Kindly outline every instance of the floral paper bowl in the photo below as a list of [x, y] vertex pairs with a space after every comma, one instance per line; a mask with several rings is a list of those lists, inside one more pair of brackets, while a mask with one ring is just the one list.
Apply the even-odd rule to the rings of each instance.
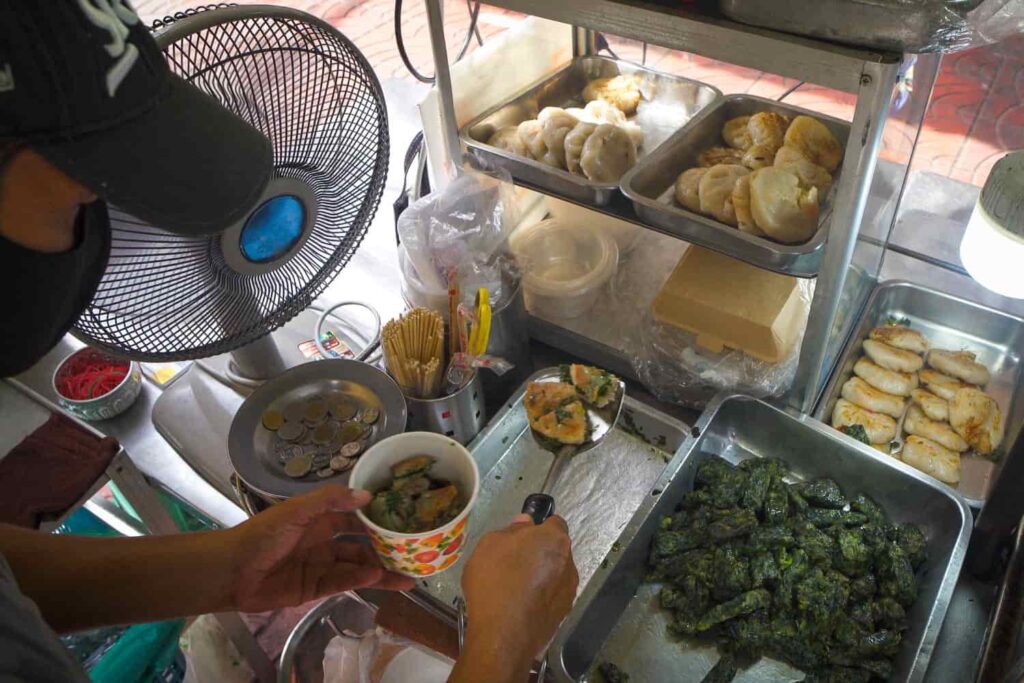
[[373, 546], [385, 567], [394, 572], [418, 578], [430, 576], [446, 570], [458, 561], [466, 544], [466, 529], [471, 511], [477, 500], [479, 488], [479, 470], [469, 451], [449, 437], [430, 432], [411, 432], [390, 437], [377, 443], [363, 454], [350, 474], [349, 486], [354, 489], [364, 489], [373, 493], [387, 486], [391, 481], [391, 466], [415, 455], [429, 455], [436, 460], [430, 475], [455, 483], [462, 495], [469, 498], [460, 514], [442, 527], [421, 533], [400, 533], [383, 528], [373, 522], [360, 510], [355, 514], [368, 530]]

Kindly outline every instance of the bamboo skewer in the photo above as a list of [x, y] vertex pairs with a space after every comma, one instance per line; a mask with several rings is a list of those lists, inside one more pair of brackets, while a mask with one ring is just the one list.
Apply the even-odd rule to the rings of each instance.
[[440, 392], [442, 376], [443, 360], [444, 323], [439, 313], [417, 307], [407, 314], [387, 323], [382, 332], [385, 361], [388, 370], [406, 394], [414, 398], [427, 399], [436, 398]]

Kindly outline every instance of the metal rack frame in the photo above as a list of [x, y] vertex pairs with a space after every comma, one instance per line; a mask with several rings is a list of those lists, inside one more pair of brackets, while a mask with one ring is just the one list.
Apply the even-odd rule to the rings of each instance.
[[[892, 225], [884, 225], [881, 234], [866, 235], [862, 223], [882, 138], [904, 56], [842, 46], [755, 28], [690, 10], [637, 0], [489, 0], [489, 5], [572, 25], [574, 50], [577, 55], [594, 54], [596, 30], [809, 82], [856, 95], [856, 106], [826, 247], [818, 275], [797, 373], [787, 403], [804, 414], [812, 411], [836, 356], [832, 351], [840, 347], [879, 273]], [[452, 174], [462, 167], [463, 153], [455, 112], [443, 19], [443, 0], [425, 0], [440, 104], [441, 136], [448, 157], [443, 165]], [[637, 217], [628, 202], [620, 201], [603, 208], [588, 207], [654, 230]], [[873, 246], [875, 254], [866, 265], [853, 262], [859, 240]], [[935, 76], [932, 68], [920, 86], [926, 104]], [[919, 131], [925, 107], [918, 107], [916, 124]], [[902, 189], [909, 167], [908, 163], [899, 182]]]

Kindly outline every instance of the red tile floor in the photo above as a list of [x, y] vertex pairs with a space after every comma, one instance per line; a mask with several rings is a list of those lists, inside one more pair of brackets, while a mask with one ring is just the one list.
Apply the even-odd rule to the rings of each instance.
[[[980, 186], [995, 162], [1005, 151], [1024, 148], [1024, 36], [1017, 36], [998, 45], [981, 47], [944, 57], [915, 156], [915, 168]], [[413, 79], [399, 59], [393, 34], [393, 0], [239, 0], [239, 4], [276, 4], [299, 8], [326, 20], [347, 35], [363, 51], [382, 79]], [[654, 47], [647, 48], [647, 64], [658, 69], [679, 73], [713, 84], [726, 93], [745, 92], [775, 98], [796, 82], [788, 79], [695, 56]], [[428, 74], [432, 70], [424, 4], [421, 0], [409, 0], [404, 4], [403, 35], [413, 63]], [[852, 96], [807, 84], [787, 98], [789, 102], [848, 119], [852, 114]], [[468, 14], [464, 0], [446, 0], [447, 30], [450, 46], [461, 46], [468, 24]], [[136, 0], [136, 7], [147, 22], [199, 3], [187, 0]], [[518, 15], [486, 6], [482, 7], [478, 26], [484, 40], [504, 30]], [[613, 48], [620, 57], [640, 62], [642, 49], [638, 42], [611, 39]]]

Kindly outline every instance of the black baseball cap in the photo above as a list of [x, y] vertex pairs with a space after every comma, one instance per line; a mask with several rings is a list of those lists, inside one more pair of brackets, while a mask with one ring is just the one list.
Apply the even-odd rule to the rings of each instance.
[[0, 138], [11, 137], [25, 142], [59, 168], [117, 207], [158, 227], [180, 233], [199, 235], [215, 233], [242, 219], [259, 198], [272, 173], [272, 146], [263, 134], [170, 71], [158, 46], [127, 0], [0, 0]]

